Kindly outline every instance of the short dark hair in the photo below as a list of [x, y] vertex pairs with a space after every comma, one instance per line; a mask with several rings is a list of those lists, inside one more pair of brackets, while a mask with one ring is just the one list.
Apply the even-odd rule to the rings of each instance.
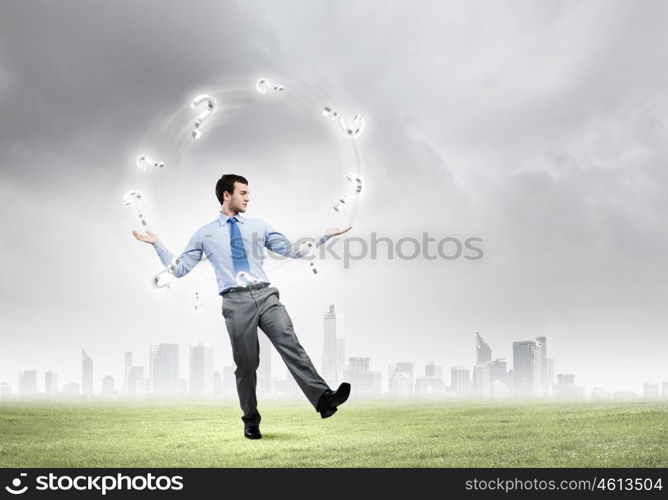
[[234, 192], [234, 185], [236, 181], [243, 184], [248, 185], [248, 181], [242, 176], [234, 174], [224, 174], [217, 182], [215, 191], [217, 199], [222, 206], [224, 199], [223, 192], [228, 192], [231, 196]]

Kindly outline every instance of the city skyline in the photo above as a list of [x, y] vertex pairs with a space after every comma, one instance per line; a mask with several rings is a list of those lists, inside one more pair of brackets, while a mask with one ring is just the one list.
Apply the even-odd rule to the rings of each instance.
[[[371, 369], [371, 357], [344, 356], [345, 340], [334, 304], [330, 304], [328, 311], [323, 314], [323, 348], [321, 370], [331, 387], [345, 380], [355, 386], [357, 397], [431, 398], [446, 397], [469, 398], [544, 398], [581, 399], [585, 397], [586, 387], [576, 384], [576, 374], [555, 372], [552, 337], [538, 336], [533, 340], [513, 340], [511, 368], [505, 358], [493, 358], [494, 349], [477, 330], [474, 339], [474, 366], [457, 365], [450, 368], [450, 381], [445, 380], [443, 366], [433, 361], [428, 362], [421, 377], [414, 369], [415, 363], [405, 359], [389, 365], [385, 382], [382, 372]], [[124, 352], [122, 384], [116, 391], [116, 379], [108, 374], [101, 378], [100, 390], [94, 390], [94, 361], [85, 349], [81, 349], [81, 381], [63, 384], [62, 394], [88, 396], [99, 394], [105, 396], [120, 395], [132, 397], [142, 396], [171, 397], [177, 395], [200, 398], [228, 396], [235, 387], [234, 366], [224, 366], [221, 371], [214, 368], [215, 353], [213, 348], [200, 342], [189, 346], [188, 379], [180, 377], [179, 345], [164, 343], [149, 346], [149, 371], [136, 364], [133, 352]], [[284, 379], [271, 374], [271, 357], [265, 354], [273, 348], [267, 338], [261, 345], [261, 362], [258, 368], [258, 395], [267, 395], [279, 392], [291, 396], [299, 395], [298, 387], [287, 371]], [[17, 396], [29, 399], [39, 396], [38, 371], [24, 370], [19, 373]], [[667, 397], [668, 381], [644, 381], [642, 388], [643, 398]], [[610, 387], [594, 387], [587, 391], [592, 399], [605, 399], [608, 394], [631, 396], [637, 392]], [[49, 368], [44, 374], [44, 395], [58, 394], [58, 374]], [[2, 380], [2, 399], [11, 398], [11, 385]]]

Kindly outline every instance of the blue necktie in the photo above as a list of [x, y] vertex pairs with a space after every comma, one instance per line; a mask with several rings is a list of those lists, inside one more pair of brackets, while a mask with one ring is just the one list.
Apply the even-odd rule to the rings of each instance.
[[250, 269], [245, 248], [243, 242], [237, 222], [236, 217], [230, 217], [227, 222], [230, 224], [230, 239], [232, 259], [235, 273], [243, 271], [250, 273]]

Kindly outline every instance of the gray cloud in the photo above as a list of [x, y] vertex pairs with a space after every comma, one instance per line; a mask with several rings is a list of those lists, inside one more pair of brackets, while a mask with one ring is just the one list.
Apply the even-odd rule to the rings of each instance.
[[[193, 230], [216, 215], [211, 185], [222, 168], [240, 168], [252, 178], [253, 213], [296, 236], [312, 226], [337, 187], [338, 137], [317, 110], [328, 103], [345, 115], [364, 114], [369, 126], [359, 141], [369, 186], [355, 223], [356, 234], [467, 236], [482, 236], [486, 255], [481, 262], [358, 262], [350, 271], [325, 261], [318, 281], [286, 280], [283, 296], [315, 360], [321, 351], [321, 314], [332, 299], [345, 314], [349, 354], [370, 355], [377, 369], [406, 356], [421, 364], [433, 358], [447, 366], [471, 362], [471, 335], [479, 328], [499, 355], [510, 358], [510, 341], [546, 333], [554, 335], [563, 370], [574, 371], [583, 383], [624, 385], [627, 376], [614, 375], [617, 365], [639, 370], [632, 383], [663, 376], [659, 348], [647, 352], [636, 345], [662, 346], [666, 317], [658, 301], [666, 293], [666, 225], [668, 73], [665, 64], [667, 6], [662, 2], [424, 2], [410, 8], [403, 2], [58, 2], [5, 3], [0, 18], [0, 195], [8, 208], [0, 217], [2, 268], [0, 294], [9, 311], [0, 322], [0, 333], [11, 356], [0, 375], [13, 381], [16, 370], [33, 362], [43, 367], [52, 352], [74, 352], [74, 367], [55, 368], [68, 378], [78, 377], [76, 352], [83, 345], [91, 348], [102, 369], [114, 372], [122, 351], [170, 340], [192, 343], [192, 325], [222, 353], [218, 365], [231, 362], [214, 296], [208, 296], [210, 316], [193, 317], [187, 305], [191, 288], [211, 277], [206, 269], [169, 296], [149, 294], [146, 278], [160, 266], [152, 252], [127, 238], [135, 219], [120, 204], [120, 195], [137, 180], [131, 162], [151, 126], [183, 110], [196, 91], [224, 86], [230, 77], [282, 76], [287, 84], [284, 101], [250, 100], [239, 114], [225, 113], [183, 163], [147, 186], [156, 197], [150, 213], [174, 252], [180, 250]], [[290, 88], [308, 85], [309, 102], [292, 106]], [[607, 357], [592, 367], [584, 354], [608, 344]], [[36, 354], [28, 348], [37, 340], [51, 346]], [[56, 332], [64, 332], [62, 346], [50, 345]]]

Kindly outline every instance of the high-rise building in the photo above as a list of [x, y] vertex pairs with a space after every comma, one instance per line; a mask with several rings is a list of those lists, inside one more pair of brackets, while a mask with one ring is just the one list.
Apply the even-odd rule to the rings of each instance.
[[271, 342], [265, 334], [258, 334], [259, 352], [259, 356], [260, 360], [256, 375], [257, 377], [257, 394], [267, 394], [271, 392], [271, 358], [272, 346]]
[[584, 396], [584, 388], [575, 385], [575, 374], [557, 374], [557, 382], [553, 387], [553, 393], [556, 398], [561, 399], [582, 399]]
[[124, 361], [123, 384], [123, 390], [126, 394], [130, 394], [129, 382], [130, 374], [132, 369], [133, 363], [133, 352], [124, 352]]
[[222, 375], [219, 371], [214, 371], [214, 394], [216, 398], [222, 398], [223, 394], [223, 386]]
[[161, 343], [157, 347], [153, 346], [150, 351], [151, 367], [151, 382], [153, 394], [162, 396], [175, 395], [178, 391], [179, 365], [179, 348], [178, 344]]
[[491, 370], [490, 368], [491, 360], [482, 364], [476, 365], [473, 369], [472, 394], [481, 398], [489, 398], [492, 394], [492, 383], [490, 374]]
[[286, 368], [286, 375], [282, 378], [275, 377], [273, 381], [274, 392], [282, 398], [297, 399], [302, 398], [302, 392], [294, 378]]
[[81, 351], [82, 361], [82, 377], [81, 390], [83, 395], [92, 395], [93, 391], [93, 361], [83, 348]]
[[54, 394], [58, 392], [58, 379], [57, 374], [52, 371], [53, 370], [49, 370], [45, 372], [45, 394]]
[[551, 394], [554, 383], [554, 369], [553, 348], [552, 337], [540, 336], [535, 338], [536, 344], [536, 366], [535, 391], [537, 395], [547, 395]]
[[212, 347], [206, 347], [203, 343], [199, 343], [195, 346], [190, 346], [190, 395], [196, 397], [211, 397], [214, 393], [214, 371], [213, 367], [214, 363], [214, 351]]
[[398, 363], [390, 365], [388, 373], [389, 389], [389, 396], [397, 398], [407, 398], [413, 395], [413, 362], [398, 362]]
[[470, 394], [470, 385], [471, 383], [470, 372], [468, 368], [459, 366], [451, 368], [451, 389], [457, 397], [468, 397]]
[[177, 382], [177, 391], [180, 396], [185, 396], [188, 392], [188, 383], [186, 378], [180, 377]]
[[108, 395], [112, 395], [115, 393], [114, 386], [114, 379], [112, 376], [108, 375], [102, 378], [102, 394], [108, 396]]
[[355, 388], [355, 394], [364, 397], [373, 397], [380, 396], [382, 391], [382, 373], [369, 370], [370, 362], [370, 358], [366, 357], [351, 357], [347, 368], [344, 373], [344, 378]]
[[346, 366], [345, 349], [345, 340], [342, 338], [337, 338], [336, 367], [337, 380], [337, 384], [342, 381], [343, 374], [345, 370]]
[[421, 377], [416, 377], [414, 385], [414, 395], [418, 398], [439, 398], [444, 396], [446, 392], [446, 388], [445, 383], [442, 378], [442, 367], [437, 365], [433, 362], [429, 362], [425, 367], [425, 375]]
[[11, 388], [8, 384], [7, 382], [3, 381], [1, 382], [0, 383], [0, 400], [5, 401], [7, 401], [11, 399]]
[[80, 385], [75, 382], [71, 382], [73, 383], [68, 383], [63, 386], [63, 394], [67, 396], [78, 396], [80, 393]]
[[490, 361], [491, 361], [491, 349], [489, 345], [485, 342], [478, 332], [476, 332], [476, 365], [481, 365]]
[[127, 394], [130, 396], [144, 396], [146, 393], [146, 386], [144, 376], [144, 371], [143, 367], [139, 366], [131, 366], [129, 370], [127, 384]]
[[505, 358], [498, 358], [495, 360], [489, 362], [490, 370], [490, 382], [499, 381], [508, 386], [507, 362]]
[[537, 365], [538, 361], [537, 356], [537, 346], [535, 341], [529, 340], [527, 341], [517, 341], [513, 342], [513, 395], [517, 397], [531, 397], [535, 396], [536, 392]]
[[343, 341], [340, 337], [340, 320], [337, 320], [337, 316], [334, 304], [330, 304], [328, 312], [324, 316], [324, 334], [323, 343], [322, 376], [330, 386], [337, 386], [341, 379], [345, 366], [345, 345]]
[[435, 362], [431, 361], [425, 366], [425, 377], [434, 377], [443, 380], [443, 370], [442, 366], [438, 365]]
[[647, 382], [643, 384], [643, 399], [654, 400], [658, 400], [660, 396], [659, 387], [658, 383]]
[[28, 370], [24, 371], [20, 371], [19, 376], [19, 394], [21, 398], [29, 399], [34, 398], [37, 394], [37, 372], [33, 370]]
[[222, 388], [224, 397], [232, 397], [237, 395], [236, 381], [235, 368], [234, 366], [224, 366], [223, 369], [222, 380], [223, 386]]

